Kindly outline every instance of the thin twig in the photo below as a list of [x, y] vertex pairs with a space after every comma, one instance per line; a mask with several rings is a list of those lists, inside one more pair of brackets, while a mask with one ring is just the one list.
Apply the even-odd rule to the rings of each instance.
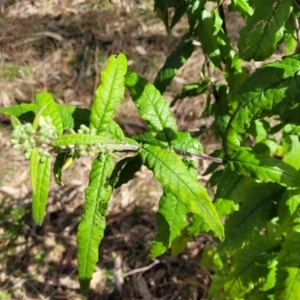
[[99, 84], [99, 76], [100, 72], [98, 64], [99, 49], [99, 45], [97, 41], [96, 40], [96, 45], [95, 49], [94, 60], [95, 78], [94, 85], [94, 93], [97, 88]]
[[294, 13], [292, 14], [295, 30], [296, 30], [297, 42], [297, 46], [299, 49], [300, 45], [300, 35], [299, 22]]
[[145, 267], [139, 268], [128, 272], [123, 274], [123, 277], [125, 277], [138, 273], [142, 273], [146, 271], [147, 271], [152, 268], [156, 265], [160, 263], [160, 261], [156, 259], [153, 263]]

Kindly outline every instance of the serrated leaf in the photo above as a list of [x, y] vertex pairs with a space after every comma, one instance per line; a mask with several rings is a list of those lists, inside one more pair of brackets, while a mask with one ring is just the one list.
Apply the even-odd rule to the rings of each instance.
[[232, 171], [244, 176], [251, 177], [261, 180], [270, 182], [274, 182], [284, 186], [295, 187], [299, 186], [300, 180], [300, 172], [291, 166], [285, 163], [278, 159], [273, 158], [267, 155], [261, 154], [255, 154], [252, 150], [245, 148], [241, 148], [234, 157], [234, 158], [227, 162], [227, 165]]
[[207, 227], [207, 229], [215, 232], [219, 238], [223, 239], [223, 227], [214, 208], [205, 188], [199, 184], [199, 183], [189, 172], [179, 157], [175, 154], [159, 148], [159, 147], [148, 145], [146, 145], [139, 150], [143, 162], [148, 168], [152, 170], [156, 179], [162, 184], [164, 192], [175, 197], [180, 203], [186, 206], [191, 213], [199, 215], [203, 220]]
[[224, 254], [225, 253], [232, 252], [241, 249], [259, 235], [259, 233], [266, 223], [273, 218], [274, 208], [274, 199], [282, 192], [282, 188], [275, 184], [269, 183], [257, 183], [253, 188], [252, 193], [248, 191], [245, 191], [247, 200], [240, 206], [239, 211], [233, 213], [226, 222], [225, 227], [225, 234], [226, 238], [219, 246], [219, 252]]
[[263, 61], [272, 55], [277, 48], [277, 44], [283, 36], [283, 28], [284, 24], [288, 19], [290, 15], [292, 6], [292, 0], [266, 0], [264, 1], [256, 1], [255, 6], [254, 14], [250, 16], [245, 27], [241, 30], [238, 42], [239, 53], [242, 59], [249, 61], [253, 59], [257, 61]]
[[90, 177], [89, 185], [85, 192], [86, 199], [84, 205], [84, 213], [78, 228], [77, 237], [77, 247], [78, 273], [81, 289], [84, 293], [87, 291], [94, 272], [95, 266], [98, 260], [98, 248], [103, 236], [105, 228], [105, 219], [108, 206], [108, 202], [112, 193], [112, 187], [108, 184], [107, 179], [112, 173], [114, 164], [111, 157], [106, 155], [100, 155], [93, 162]]
[[299, 232], [290, 232], [286, 237], [281, 250], [279, 254], [276, 280], [275, 293], [275, 300], [288, 300], [299, 299], [300, 293], [300, 258], [299, 254], [300, 242], [300, 236]]
[[92, 105], [90, 119], [90, 128], [96, 128], [98, 133], [105, 131], [108, 126], [113, 120], [116, 111], [116, 107], [120, 104], [124, 97], [125, 88], [124, 87], [124, 76], [127, 70], [127, 60], [124, 54], [120, 53], [119, 55], [114, 55], [110, 56], [107, 63], [105, 68], [101, 73], [101, 82], [99, 86], [95, 92], [95, 98]]
[[163, 142], [170, 144], [172, 140], [176, 138], [177, 128], [176, 121], [171, 112], [170, 108], [168, 104], [164, 99], [156, 88], [145, 79], [133, 72], [127, 72], [125, 79], [125, 84], [128, 89], [141, 117], [147, 122], [148, 126], [148, 131], [154, 135], [157, 139]]
[[157, 228], [155, 236], [151, 250], [149, 256], [152, 257], [156, 257], [164, 253], [170, 247], [173, 240], [178, 236], [186, 224], [186, 217], [188, 210], [186, 206], [179, 201], [177, 197], [170, 193], [165, 192], [162, 196], [160, 200], [159, 207], [156, 217]]
[[204, 51], [208, 56], [215, 66], [222, 70], [221, 52], [220, 51], [218, 44], [217, 37], [216, 38], [217, 33], [214, 22], [213, 21], [211, 17], [211, 13], [207, 10], [203, 9], [201, 13], [201, 18], [198, 19], [199, 23], [197, 27], [197, 32], [198, 38]]
[[241, 103], [231, 118], [227, 127], [223, 141], [223, 148], [225, 155], [229, 157], [233, 156], [240, 146], [239, 135], [243, 133], [250, 126], [250, 122], [260, 117], [277, 114], [282, 114], [284, 110], [297, 103], [300, 96], [299, 76], [300, 62], [300, 54], [296, 54], [292, 56], [285, 57], [280, 61], [268, 64], [256, 70], [249, 79], [247, 79], [241, 87], [238, 92], [242, 99]]
[[154, 86], [159, 90], [161, 94], [164, 93], [167, 88], [176, 74], [180, 68], [187, 60], [192, 54], [194, 50], [194, 46], [192, 42], [192, 39], [189, 33], [186, 33], [175, 49], [167, 58], [165, 63], [158, 73], [154, 81]]
[[102, 144], [108, 144], [108, 143], [112, 144], [116, 142], [109, 138], [105, 136], [100, 135], [80, 134], [67, 134], [62, 136], [61, 136], [51, 141], [51, 145], [55, 147], [69, 146], [74, 145], [78, 145], [82, 144], [83, 145]]
[[37, 175], [39, 175], [35, 178], [36, 182], [35, 186], [35, 190], [32, 195], [32, 202], [33, 218], [36, 224], [38, 225], [42, 225], [46, 208], [46, 203], [47, 201], [50, 182], [51, 170], [50, 162], [50, 158], [46, 157], [46, 158], [45, 162], [43, 162], [39, 161], [37, 165]]
[[42, 93], [37, 93], [35, 96], [38, 110], [43, 109], [42, 115], [45, 117], [46, 116], [50, 116], [52, 120], [52, 122], [56, 129], [56, 133], [58, 137], [59, 136], [61, 135], [63, 131], [63, 126], [61, 116], [56, 104], [53, 98], [49, 93], [45, 92], [40, 92]]
[[202, 146], [200, 142], [196, 139], [191, 137], [191, 135], [187, 132], [178, 132], [177, 134], [177, 138], [171, 142], [172, 147], [175, 149], [180, 152], [194, 154], [198, 154], [202, 152]]
[[226, 296], [230, 299], [235, 299], [235, 297], [242, 298], [248, 292], [265, 279], [268, 273], [268, 255], [265, 254], [273, 250], [277, 245], [277, 244], [262, 236], [258, 236], [256, 240], [252, 243], [237, 253], [236, 254], [233, 259], [234, 271], [226, 278], [226, 282], [224, 286], [224, 291]]

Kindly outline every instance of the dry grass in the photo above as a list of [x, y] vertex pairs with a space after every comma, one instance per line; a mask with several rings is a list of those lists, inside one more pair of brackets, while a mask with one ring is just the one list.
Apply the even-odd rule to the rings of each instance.
[[[133, 0], [95, 1], [79, 0], [67, 1], [49, 0], [25, 1], [1, 1], [0, 5], [6, 2], [6, 7], [2, 6], [0, 22], [0, 105], [4, 106], [33, 101], [35, 92], [50, 91], [58, 102], [89, 108], [93, 98], [93, 92], [98, 83], [99, 74], [109, 55], [123, 51], [129, 59], [130, 68], [152, 81], [167, 56], [172, 50], [187, 27], [184, 20], [174, 28], [171, 36], [167, 35], [161, 21], [153, 15], [152, 2]], [[32, 221], [30, 209], [31, 193], [28, 177], [28, 163], [24, 162], [20, 153], [9, 150], [9, 135], [11, 131], [8, 118], [0, 115], [0, 231], [1, 235], [0, 246], [0, 299], [85, 299], [79, 292], [76, 269], [76, 229], [81, 217], [84, 191], [87, 184], [91, 161], [87, 159], [79, 160], [64, 173], [64, 188], [52, 184], [47, 209], [47, 215], [42, 227], [37, 227]], [[155, 231], [155, 213], [162, 190], [149, 171], [142, 169], [131, 182], [116, 190], [110, 204], [105, 236], [100, 249], [100, 260], [97, 267], [88, 299], [151, 299], [189, 299], [199, 299], [206, 291], [211, 276], [200, 269], [199, 261], [203, 247], [213, 242], [206, 236], [201, 236], [189, 243], [185, 252], [178, 257], [171, 257], [168, 253], [159, 258], [159, 263], [155, 263], [147, 257]], [[203, 99], [189, 99], [175, 105], [174, 112], [180, 128], [193, 130], [204, 124], [199, 118], [203, 110]], [[202, 55], [199, 49], [189, 60], [186, 66], [180, 70], [166, 96], [168, 101], [185, 83], [198, 81]], [[122, 106], [118, 108], [116, 119], [128, 135], [135, 134], [144, 130], [144, 123], [138, 116], [130, 100], [126, 98]], [[203, 135], [203, 139], [213, 146], [216, 141], [209, 135]], [[149, 266], [149, 270], [140, 269]], [[122, 273], [128, 273], [123, 279]]]

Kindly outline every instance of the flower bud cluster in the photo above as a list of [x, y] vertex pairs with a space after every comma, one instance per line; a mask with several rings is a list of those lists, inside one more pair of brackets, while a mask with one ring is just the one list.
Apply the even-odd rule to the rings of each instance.
[[39, 126], [38, 131], [34, 129], [31, 123], [22, 124], [15, 127], [12, 134], [11, 142], [13, 146], [13, 149], [20, 149], [24, 151], [24, 155], [25, 159], [29, 159], [34, 148], [34, 147], [38, 147], [39, 155], [42, 161], [46, 159], [46, 157], [50, 157], [49, 149], [49, 145], [50, 141], [54, 138], [56, 134], [56, 130], [53, 124], [50, 116], [45, 116], [47, 117], [40, 116], [39, 121]]

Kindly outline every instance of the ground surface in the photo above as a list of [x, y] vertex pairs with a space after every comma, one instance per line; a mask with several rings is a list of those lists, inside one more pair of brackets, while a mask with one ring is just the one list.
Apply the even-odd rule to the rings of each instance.
[[[123, 51], [127, 56], [131, 68], [151, 81], [187, 28], [185, 19], [172, 30], [172, 35], [167, 35], [163, 23], [154, 16], [152, 1], [125, 0], [103, 1], [74, 0], [70, 1], [47, 0], [27, 1], [1, 1], [0, 34], [0, 106], [6, 106], [33, 101], [35, 92], [50, 91], [58, 102], [89, 108], [93, 98], [93, 93], [99, 82], [99, 75], [109, 55]], [[28, 176], [28, 164], [19, 153], [10, 150], [9, 135], [11, 131], [8, 117], [0, 116], [0, 295], [0, 299], [85, 299], [79, 292], [76, 265], [76, 229], [80, 219], [91, 159], [80, 159], [64, 173], [64, 188], [52, 184], [45, 221], [41, 228], [33, 224], [30, 211], [31, 193]], [[171, 257], [169, 252], [153, 261], [147, 257], [154, 236], [156, 212], [161, 189], [148, 170], [142, 169], [133, 180], [116, 191], [111, 201], [105, 236], [100, 248], [100, 260], [87, 299], [204, 299], [211, 275], [199, 265], [202, 249], [213, 242], [206, 236], [201, 236], [188, 243], [186, 251], [177, 257]], [[180, 128], [192, 131], [200, 127], [205, 121], [199, 119], [204, 105], [202, 99], [188, 99], [176, 106], [173, 110]], [[168, 101], [186, 82], [197, 82], [203, 56], [199, 49], [180, 71], [165, 96]], [[128, 135], [142, 132], [145, 126], [136, 113], [131, 101], [127, 96], [117, 114], [116, 119]], [[205, 134], [200, 138], [211, 151], [217, 141]], [[199, 172], [203, 171], [203, 166], [199, 165]]]

